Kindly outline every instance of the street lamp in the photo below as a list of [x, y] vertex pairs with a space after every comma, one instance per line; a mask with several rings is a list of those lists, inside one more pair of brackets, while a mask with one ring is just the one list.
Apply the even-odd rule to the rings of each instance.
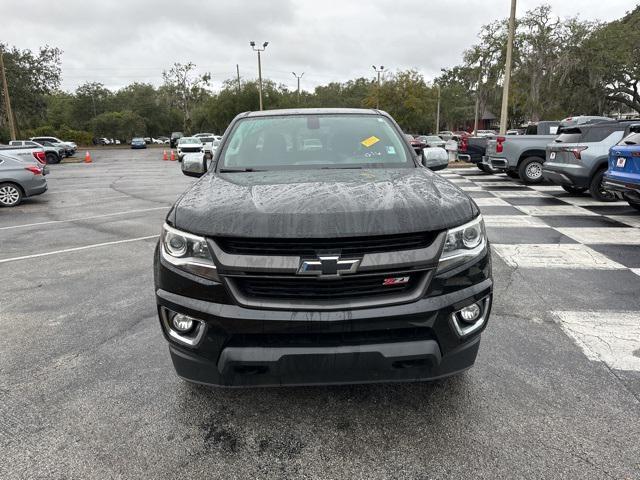
[[257, 52], [258, 60], [259, 87], [259, 108], [262, 112], [263, 108], [262, 87], [261, 62], [261, 57], [260, 53], [265, 50], [269, 43], [270, 42], [264, 42], [261, 48], [256, 46], [255, 41], [250, 41], [250, 45], [253, 50]]
[[380, 86], [381, 80], [381, 74], [384, 70], [384, 66], [376, 67], [374, 64], [372, 67], [377, 74], [377, 94], [376, 105], [376, 109], [379, 109]]
[[300, 81], [302, 77], [304, 74], [304, 72], [298, 76], [295, 72], [292, 72], [293, 76], [296, 77], [297, 81], [297, 89], [298, 105], [300, 102]]

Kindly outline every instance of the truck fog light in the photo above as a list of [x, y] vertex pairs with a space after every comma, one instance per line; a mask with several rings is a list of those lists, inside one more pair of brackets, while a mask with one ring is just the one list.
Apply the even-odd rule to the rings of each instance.
[[165, 307], [160, 307], [160, 317], [164, 330], [170, 339], [184, 346], [195, 348], [201, 341], [207, 329], [205, 321], [190, 316], [173, 311]]
[[464, 322], [471, 323], [475, 322], [480, 316], [482, 312], [481, 307], [476, 303], [468, 306], [460, 310], [459, 313], [460, 317]]
[[491, 302], [491, 294], [481, 300], [451, 313], [450, 318], [451, 325], [458, 337], [463, 338], [482, 329], [488, 318]]
[[192, 329], [194, 325], [194, 321], [189, 317], [183, 314], [177, 313], [172, 319], [172, 327], [177, 331], [181, 333], [187, 333]]

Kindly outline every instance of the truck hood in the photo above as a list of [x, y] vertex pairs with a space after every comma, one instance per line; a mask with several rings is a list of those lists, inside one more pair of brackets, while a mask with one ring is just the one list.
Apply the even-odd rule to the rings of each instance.
[[323, 238], [392, 234], [441, 230], [462, 224], [473, 219], [479, 212], [474, 202], [456, 186], [425, 168], [403, 168], [398, 169], [324, 170], [254, 172], [207, 174], [186, 191], [171, 211], [167, 220], [179, 229], [206, 236], [282, 237], [295, 238]]

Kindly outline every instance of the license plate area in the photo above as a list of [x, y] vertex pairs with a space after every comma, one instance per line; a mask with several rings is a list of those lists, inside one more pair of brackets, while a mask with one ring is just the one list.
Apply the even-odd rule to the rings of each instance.
[[550, 161], [551, 160], [554, 160], [556, 157], [556, 152], [551, 152], [549, 156]]
[[619, 157], [617, 158], [616, 167], [620, 168], [624, 168], [626, 164], [626, 158], [624, 157]]

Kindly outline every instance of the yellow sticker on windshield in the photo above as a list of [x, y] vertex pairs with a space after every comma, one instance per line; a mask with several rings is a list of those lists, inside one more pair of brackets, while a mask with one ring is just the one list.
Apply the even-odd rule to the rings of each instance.
[[370, 147], [380, 141], [380, 139], [374, 136], [370, 136], [362, 141], [361, 142], [362, 145], [366, 147]]

